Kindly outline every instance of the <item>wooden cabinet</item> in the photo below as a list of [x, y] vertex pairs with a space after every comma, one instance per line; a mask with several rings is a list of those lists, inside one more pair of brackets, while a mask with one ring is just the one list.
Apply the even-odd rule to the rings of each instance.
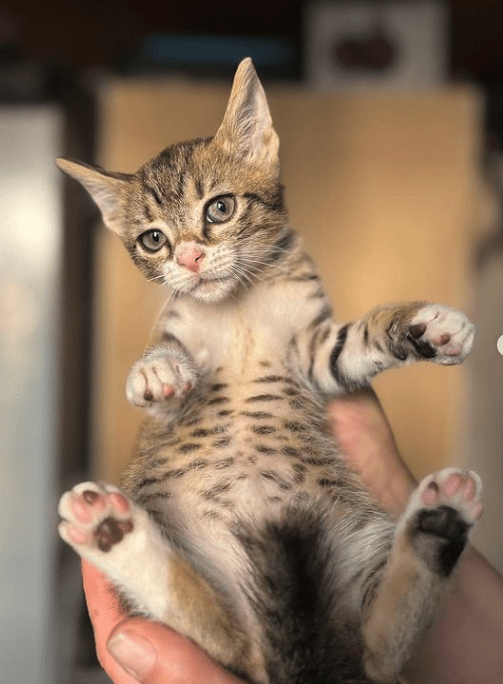
[[[466, 87], [429, 92], [387, 95], [378, 93], [336, 95], [316, 94], [300, 88], [266, 86], [274, 122], [280, 136], [284, 184], [293, 227], [304, 235], [306, 246], [319, 265], [340, 320], [358, 316], [379, 302], [416, 299], [440, 301], [471, 312], [472, 254], [477, 235], [479, 174], [480, 106], [478, 94]], [[152, 324], [164, 297], [161, 287], [144, 282], [116, 237], [103, 229], [99, 230], [94, 358], [94, 475], [115, 482], [130, 455], [139, 415], [125, 400], [124, 387], [129, 368], [143, 350]], [[111, 80], [103, 84], [99, 93], [99, 163], [108, 169], [131, 172], [170, 143], [194, 137], [213, 135], [221, 121], [230, 89], [230, 83]], [[443, 368], [424, 363], [388, 373], [374, 383], [389, 415], [404, 456], [417, 476], [451, 463], [463, 463], [469, 365], [462, 368]]]

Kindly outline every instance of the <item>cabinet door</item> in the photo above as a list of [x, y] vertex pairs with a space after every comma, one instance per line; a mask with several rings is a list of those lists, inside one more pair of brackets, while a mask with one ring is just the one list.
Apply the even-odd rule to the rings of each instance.
[[[467, 89], [455, 88], [432, 92], [386, 95], [380, 94], [320, 95], [299, 88], [267, 87], [273, 118], [280, 137], [283, 175], [292, 226], [304, 235], [306, 246], [319, 265], [340, 320], [354, 318], [380, 302], [413, 299], [437, 300], [469, 311], [470, 307], [471, 259], [477, 223], [478, 153], [480, 124], [478, 95]], [[131, 364], [142, 352], [163, 296], [162, 289], [141, 279], [116, 237], [103, 230], [99, 231], [97, 309], [95, 348], [95, 467], [98, 477], [116, 481], [130, 454], [139, 416], [125, 401], [124, 384]], [[214, 134], [223, 114], [231, 84], [118, 81], [108, 82], [100, 92], [100, 163], [111, 170], [132, 171], [167, 145], [179, 140]], [[416, 475], [462, 460], [466, 368], [441, 368], [423, 363], [381, 376], [374, 384], [391, 419], [402, 452]]]

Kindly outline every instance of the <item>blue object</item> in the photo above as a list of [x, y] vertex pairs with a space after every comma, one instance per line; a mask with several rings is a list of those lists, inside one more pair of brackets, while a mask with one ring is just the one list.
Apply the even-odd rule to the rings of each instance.
[[140, 59], [163, 65], [194, 66], [235, 67], [240, 60], [247, 56], [251, 57], [257, 68], [266, 67], [270, 69], [292, 67], [296, 60], [296, 50], [294, 44], [287, 39], [270, 37], [193, 35], [173, 34], [154, 34], [143, 41], [139, 51]]

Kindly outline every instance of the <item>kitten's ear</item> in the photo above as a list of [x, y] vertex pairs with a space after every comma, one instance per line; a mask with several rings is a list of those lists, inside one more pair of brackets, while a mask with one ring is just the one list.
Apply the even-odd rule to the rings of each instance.
[[56, 164], [62, 171], [79, 181], [89, 193], [100, 209], [104, 222], [114, 232], [121, 234], [123, 227], [123, 199], [124, 193], [135, 176], [126, 174], [116, 174], [107, 172], [102, 169], [62, 158], [56, 158]]
[[251, 59], [246, 57], [239, 65], [235, 75], [232, 90], [223, 121], [215, 136], [214, 141], [226, 147], [230, 145], [232, 150], [245, 157], [268, 163], [279, 167], [278, 151], [279, 147], [279, 139], [273, 128], [272, 121], [264, 90], [257, 75]]

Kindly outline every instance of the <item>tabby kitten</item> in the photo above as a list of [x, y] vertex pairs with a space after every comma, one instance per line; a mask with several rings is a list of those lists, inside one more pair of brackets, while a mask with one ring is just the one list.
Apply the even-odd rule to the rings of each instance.
[[396, 682], [413, 646], [430, 621], [481, 509], [479, 476], [452, 468], [427, 476], [417, 488], [398, 524], [377, 505], [335, 446], [324, 411], [329, 397], [366, 386], [378, 372], [421, 360], [447, 365], [462, 363], [472, 346], [473, 327], [464, 315], [445, 306], [418, 302], [380, 306], [361, 318], [343, 325], [335, 321], [316, 269], [289, 225], [279, 178], [278, 143], [263, 90], [249, 58], [239, 65], [224, 120], [215, 136], [172, 145], [131, 175], [112, 173], [59, 158], [59, 167], [82, 183], [100, 207], [106, 226], [117, 232], [138, 268], [149, 278], [164, 282], [171, 293], [144, 356], [134, 364], [126, 384], [129, 401], [148, 412], [136, 445], [136, 459], [124, 476], [122, 487], [85, 482], [62, 496], [60, 534], [80, 555], [104, 571], [135, 612], [164, 622], [194, 640], [231, 671], [256, 684], [359, 684]]

